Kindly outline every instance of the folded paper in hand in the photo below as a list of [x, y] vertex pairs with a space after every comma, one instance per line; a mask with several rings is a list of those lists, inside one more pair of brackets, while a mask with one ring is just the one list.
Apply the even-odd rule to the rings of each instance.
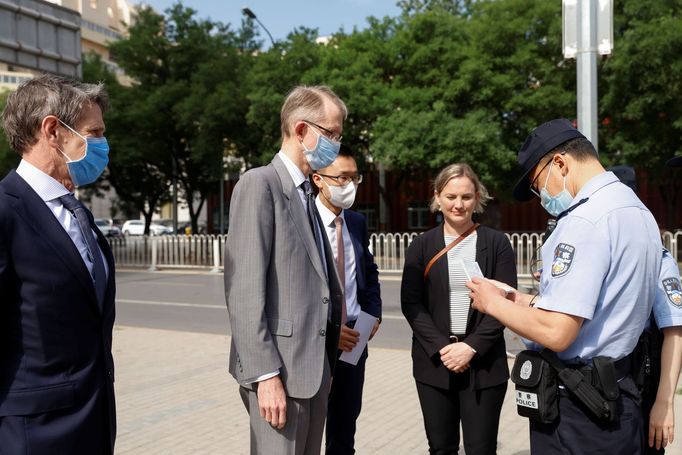
[[[468, 281], [470, 281], [474, 278], [478, 278], [485, 279], [479, 265], [476, 261], [467, 261], [461, 260], [463, 269], [467, 277]], [[501, 285], [496, 283], [493, 283], [500, 289], [504, 290], [507, 294], [514, 291], [514, 289], [508, 286]]]

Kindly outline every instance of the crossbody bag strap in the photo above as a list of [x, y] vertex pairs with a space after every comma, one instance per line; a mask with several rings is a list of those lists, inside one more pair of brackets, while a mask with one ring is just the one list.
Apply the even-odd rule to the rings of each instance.
[[480, 225], [478, 222], [468, 229], [448, 245], [437, 253], [429, 262], [426, 267], [424, 273], [424, 279], [425, 281], [431, 269], [435, 262], [462, 241], [468, 236], [476, 230]]

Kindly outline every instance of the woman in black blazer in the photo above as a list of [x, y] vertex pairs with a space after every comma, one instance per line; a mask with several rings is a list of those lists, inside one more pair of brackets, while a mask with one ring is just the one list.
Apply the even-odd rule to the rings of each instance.
[[459, 425], [461, 421], [466, 455], [496, 453], [499, 418], [509, 376], [502, 325], [495, 319], [472, 309], [470, 303], [460, 260], [476, 260], [484, 276], [517, 287], [517, 278], [514, 254], [509, 241], [503, 233], [481, 226], [436, 261], [425, 279], [424, 274], [428, 262], [448, 244], [473, 226], [472, 214], [481, 211], [489, 198], [487, 191], [471, 168], [465, 164], [455, 164], [442, 169], [435, 181], [431, 211], [442, 211], [444, 220], [442, 224], [416, 237], [407, 250], [401, 288], [401, 309], [413, 331], [412, 356], [415, 379], [431, 454], [457, 454], [460, 440]]

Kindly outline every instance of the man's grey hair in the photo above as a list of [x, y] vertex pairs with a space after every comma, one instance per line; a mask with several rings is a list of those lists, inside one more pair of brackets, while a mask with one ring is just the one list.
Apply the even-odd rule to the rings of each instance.
[[325, 99], [335, 104], [341, 112], [345, 121], [348, 112], [345, 104], [333, 91], [330, 87], [322, 85], [317, 86], [296, 86], [287, 96], [281, 110], [281, 130], [283, 139], [289, 137], [293, 129], [295, 123], [302, 120], [307, 120], [316, 123], [320, 123], [325, 116], [324, 105], [325, 107]]
[[103, 83], [93, 84], [83, 83], [76, 80], [50, 74], [44, 74], [22, 83], [17, 90], [9, 95], [5, 108], [2, 114], [3, 127], [11, 148], [21, 155], [31, 147], [38, 142], [38, 132], [41, 127], [43, 119], [49, 115], [53, 115], [74, 129], [81, 118], [83, 109], [90, 103], [98, 104], [103, 113], [108, 109], [109, 99]]

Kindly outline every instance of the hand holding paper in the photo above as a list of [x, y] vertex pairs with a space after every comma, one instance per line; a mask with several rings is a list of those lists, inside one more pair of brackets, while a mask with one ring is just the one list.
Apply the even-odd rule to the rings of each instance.
[[359, 338], [356, 344], [351, 351], [344, 351], [339, 358], [340, 360], [356, 366], [368, 342], [371, 333], [375, 325], [377, 318], [365, 312], [361, 311], [359, 316], [355, 323], [354, 330], [359, 333]]
[[511, 293], [517, 292], [515, 289], [503, 283], [496, 280], [490, 279], [485, 278], [480, 268], [479, 264], [475, 261], [466, 261], [462, 260], [463, 268], [468, 279], [469, 282], [474, 278], [478, 278], [485, 279], [496, 286], [498, 288], [504, 291], [506, 298]]

